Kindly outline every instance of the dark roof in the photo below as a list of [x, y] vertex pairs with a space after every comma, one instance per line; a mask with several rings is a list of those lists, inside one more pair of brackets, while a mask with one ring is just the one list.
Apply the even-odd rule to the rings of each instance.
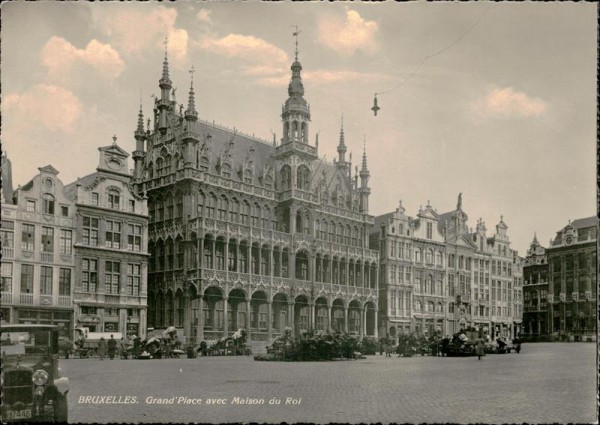
[[391, 212], [389, 213], [378, 216], [377, 215], [374, 219], [373, 232], [379, 232], [380, 226], [387, 223], [388, 219], [392, 217], [394, 213], [395, 212]]
[[[577, 219], [571, 222], [571, 226], [577, 229], [578, 237], [578, 241], [585, 241], [589, 238], [593, 240], [593, 239], [597, 239], [599, 219], [595, 216], [585, 218]], [[557, 231], [556, 236], [552, 242], [552, 246], [562, 245], [562, 236], [564, 231], [568, 226], [568, 225]]]
[[448, 220], [452, 218], [452, 217], [457, 211], [458, 210], [454, 210], [449, 212], [438, 214], [438, 230], [443, 234], [444, 229]]

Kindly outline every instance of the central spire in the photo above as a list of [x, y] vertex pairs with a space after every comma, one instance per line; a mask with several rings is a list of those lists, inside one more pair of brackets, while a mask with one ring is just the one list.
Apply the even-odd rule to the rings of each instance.
[[294, 141], [301, 142], [308, 145], [308, 127], [310, 120], [310, 109], [308, 104], [304, 98], [304, 89], [301, 76], [302, 66], [298, 59], [298, 35], [300, 32], [297, 26], [293, 26], [296, 30], [292, 33], [295, 38], [295, 59], [291, 66], [292, 74], [290, 82], [288, 86], [288, 96], [282, 108], [281, 116], [283, 123], [283, 143]]
[[341, 124], [339, 142], [337, 149], [338, 155], [338, 162], [342, 164], [345, 163], [345, 154], [347, 150], [345, 143], [344, 126], [343, 114], [342, 112], [341, 119]]

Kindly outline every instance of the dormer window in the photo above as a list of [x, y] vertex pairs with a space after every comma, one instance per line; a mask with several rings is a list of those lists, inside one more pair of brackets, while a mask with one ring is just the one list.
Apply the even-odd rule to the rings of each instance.
[[244, 183], [248, 184], [252, 184], [252, 173], [250, 170], [246, 169], [243, 174], [243, 177]]
[[223, 178], [231, 178], [231, 168], [229, 164], [224, 164], [222, 168], [222, 172], [221, 173]]
[[265, 188], [272, 189], [273, 185], [273, 178], [270, 176], [272, 175], [267, 175], [265, 178], [264, 184]]
[[55, 206], [55, 202], [54, 197], [50, 194], [45, 194], [42, 196], [43, 208], [43, 213], [45, 214], [49, 214], [53, 215], [54, 214]]
[[95, 192], [93, 192], [92, 195], [92, 205], [97, 206], [99, 205], [99, 194]]
[[427, 239], [432, 239], [433, 229], [433, 224], [429, 222], [427, 224]]
[[113, 189], [112, 189], [108, 191], [108, 207], [112, 209], [119, 209], [120, 207], [120, 194], [117, 190]]
[[36, 210], [36, 205], [35, 201], [31, 200], [27, 200], [26, 207], [27, 212], [35, 212]]

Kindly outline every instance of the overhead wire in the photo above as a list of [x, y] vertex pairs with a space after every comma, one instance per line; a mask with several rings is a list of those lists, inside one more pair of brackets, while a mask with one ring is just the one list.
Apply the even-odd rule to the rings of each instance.
[[425, 56], [419, 63], [415, 69], [402, 81], [396, 86], [390, 89], [383, 91], [375, 93], [375, 96], [389, 93], [398, 89], [403, 85], [418, 72], [426, 61], [444, 52], [452, 47], [465, 37], [466, 35], [474, 29], [488, 11], [491, 10], [492, 6], [488, 6], [479, 16], [460, 36], [455, 39], [450, 43], [444, 47], [433, 53]]

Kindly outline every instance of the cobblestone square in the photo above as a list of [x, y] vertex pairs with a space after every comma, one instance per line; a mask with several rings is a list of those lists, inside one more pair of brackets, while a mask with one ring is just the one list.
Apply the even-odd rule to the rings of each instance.
[[[284, 362], [255, 362], [252, 357], [214, 357], [191, 359], [147, 360], [127, 360], [69, 359], [61, 363], [71, 380], [70, 422], [200, 422], [204, 423], [257, 422], [371, 423], [375, 422], [444, 423], [596, 423], [596, 345], [583, 343], [525, 344], [521, 354], [489, 355], [479, 361], [474, 357], [461, 358], [419, 357], [406, 358], [374, 356], [358, 361], [288, 363]], [[270, 404], [274, 398], [280, 400], [280, 404]]]

